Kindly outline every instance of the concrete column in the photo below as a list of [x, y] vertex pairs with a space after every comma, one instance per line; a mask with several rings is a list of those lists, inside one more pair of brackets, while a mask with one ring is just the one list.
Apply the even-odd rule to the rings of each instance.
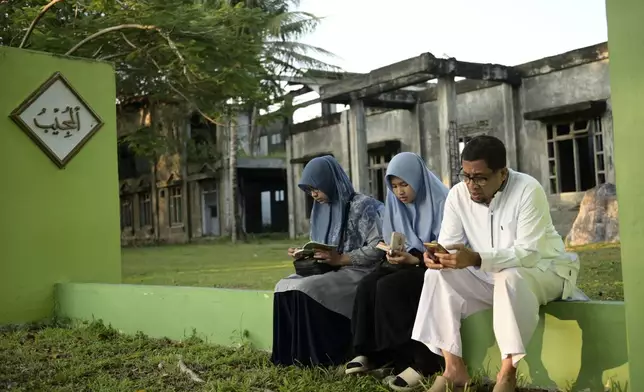
[[286, 170], [288, 211], [289, 239], [295, 239], [296, 234], [295, 221], [296, 223], [295, 214], [295, 189], [293, 164], [291, 164], [292, 155], [292, 143], [289, 129], [289, 134], [286, 139], [285, 143], [286, 155]]
[[445, 76], [439, 78], [437, 88], [438, 114], [440, 149], [440, 178], [446, 186], [451, 187], [453, 174], [450, 165], [450, 146], [449, 131], [451, 126], [456, 126], [457, 118], [457, 111], [455, 81], [453, 76]]
[[324, 117], [332, 114], [337, 112], [336, 106], [335, 104], [325, 103], [323, 102], [321, 105], [321, 109], [322, 117]]
[[350, 107], [349, 139], [351, 170], [351, 178], [355, 191], [360, 193], [369, 194], [368, 173], [368, 155], [367, 146], [366, 123], [366, 116], [364, 102], [360, 100], [352, 100]]
[[341, 143], [341, 154], [335, 157], [338, 161], [345, 170], [351, 179], [351, 168], [350, 135], [351, 131], [350, 126], [350, 114], [348, 110], [346, 110], [341, 113], [341, 128], [342, 132]]
[[638, 391], [644, 390], [644, 343], [644, 314], [640, 311], [644, 300], [644, 264], [641, 259], [644, 254], [644, 210], [641, 203], [644, 198], [644, 178], [641, 172], [641, 158], [644, 135], [640, 128], [644, 122], [644, 98], [641, 93], [644, 89], [644, 74], [640, 71], [644, 60], [644, 42], [641, 38], [644, 34], [644, 3], [639, 0], [607, 0], [607, 16], [610, 53], [610, 70], [611, 96], [614, 124], [614, 144], [617, 193], [619, 205], [619, 225], [620, 231], [627, 342], [630, 376], [629, 390]]
[[423, 103], [417, 102], [415, 107], [414, 112], [416, 123], [416, 133], [414, 136], [414, 142], [418, 147], [421, 158], [426, 162], [426, 158], [427, 154], [426, 149], [426, 141], [428, 137], [428, 133], [425, 128], [424, 116], [423, 107]]
[[503, 84], [501, 87], [502, 91], [503, 123], [503, 131], [504, 143], [506, 147], [507, 163], [508, 167], [518, 170], [516, 134], [516, 116], [514, 103], [515, 101], [515, 94], [513, 87], [508, 84]]

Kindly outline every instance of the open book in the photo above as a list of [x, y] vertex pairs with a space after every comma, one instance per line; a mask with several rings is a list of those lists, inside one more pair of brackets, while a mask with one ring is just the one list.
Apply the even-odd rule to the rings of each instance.
[[294, 253], [295, 258], [308, 257], [312, 257], [316, 251], [328, 251], [335, 250], [338, 246], [314, 242], [316, 241], [311, 241], [307, 243], [301, 248], [298, 248]]
[[405, 251], [405, 246], [406, 238], [404, 234], [397, 232], [393, 232], [389, 242], [389, 246], [383, 243], [379, 243], [376, 247], [386, 252], [391, 255], [393, 251]]

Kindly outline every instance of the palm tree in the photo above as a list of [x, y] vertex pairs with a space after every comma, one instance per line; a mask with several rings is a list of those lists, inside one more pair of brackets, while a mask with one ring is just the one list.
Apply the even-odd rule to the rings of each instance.
[[[332, 53], [324, 49], [301, 42], [302, 37], [314, 31], [321, 22], [321, 18], [307, 12], [291, 10], [299, 6], [299, 0], [227, 0], [230, 4], [235, 5], [241, 3], [248, 7], [261, 9], [267, 16], [266, 28], [263, 47], [262, 62], [266, 70], [266, 87], [272, 92], [272, 96], [277, 100], [284, 94], [283, 85], [281, 81], [284, 76], [301, 76], [308, 70], [340, 70], [320, 58], [335, 58]], [[237, 178], [238, 130], [234, 123], [229, 129], [229, 181], [230, 192], [229, 215], [228, 220], [231, 224], [231, 242], [236, 242], [238, 234], [244, 234], [241, 229], [240, 204], [237, 195], [238, 183]], [[258, 138], [255, 134], [259, 128], [253, 123], [257, 120], [251, 116], [251, 141]], [[256, 113], [258, 108], [253, 104], [249, 112]]]

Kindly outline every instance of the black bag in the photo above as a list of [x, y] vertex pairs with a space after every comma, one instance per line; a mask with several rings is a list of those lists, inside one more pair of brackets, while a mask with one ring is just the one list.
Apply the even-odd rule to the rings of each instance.
[[307, 258], [296, 259], [293, 263], [295, 268], [296, 274], [304, 277], [323, 274], [329, 272], [338, 270], [341, 267], [334, 266], [324, 263], [318, 262], [318, 260], [311, 257], [305, 257]]
[[[297, 275], [305, 277], [315, 275], [325, 274], [325, 273], [339, 270], [340, 266], [332, 266], [328, 264], [319, 262], [313, 257], [309, 256], [294, 260], [293, 264]], [[344, 219], [341, 226], [340, 233], [340, 239], [339, 244], [342, 245], [344, 241], [347, 221], [350, 209], [350, 205], [356, 193], [353, 193], [348, 200], [345, 206], [345, 210]]]

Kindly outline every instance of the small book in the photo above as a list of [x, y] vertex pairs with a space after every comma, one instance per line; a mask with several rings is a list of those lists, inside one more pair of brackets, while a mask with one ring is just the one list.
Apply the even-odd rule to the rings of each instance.
[[405, 251], [405, 245], [406, 239], [404, 234], [397, 232], [393, 232], [389, 242], [389, 246], [383, 243], [379, 243], [376, 247], [386, 252], [391, 255], [395, 251]]
[[296, 258], [305, 257], [312, 257], [316, 251], [331, 251], [336, 249], [338, 247], [335, 245], [325, 244], [313, 241], [309, 241], [311, 242], [306, 243], [303, 247], [299, 248], [293, 253]]

